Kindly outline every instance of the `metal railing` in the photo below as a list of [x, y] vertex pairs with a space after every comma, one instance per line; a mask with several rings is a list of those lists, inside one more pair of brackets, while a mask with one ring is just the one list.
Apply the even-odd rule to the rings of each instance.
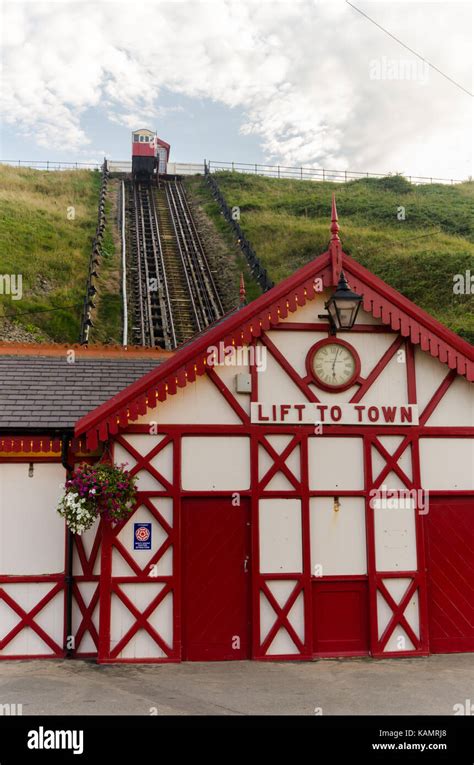
[[81, 345], [87, 345], [89, 341], [90, 330], [94, 326], [92, 320], [92, 313], [96, 306], [93, 299], [97, 293], [97, 289], [94, 282], [99, 276], [99, 268], [103, 252], [103, 241], [106, 223], [105, 208], [107, 192], [109, 171], [108, 172], [107, 161], [104, 157], [102, 168], [102, 175], [98, 207], [98, 216], [96, 230], [92, 245], [87, 279], [86, 284], [86, 289], [81, 320], [80, 341]]
[[[344, 170], [334, 170], [323, 168], [298, 166], [273, 165], [262, 163], [246, 163], [231, 161], [204, 160], [204, 163], [168, 163], [167, 173], [174, 175], [192, 175], [205, 172], [206, 165], [209, 173], [215, 173], [221, 171], [229, 171], [268, 177], [298, 180], [304, 180], [336, 182], [346, 182], [366, 178], [378, 179], [400, 175], [414, 185], [429, 184], [456, 184], [473, 181], [471, 176], [465, 179], [443, 178], [392, 173], [379, 173]], [[101, 169], [102, 163], [67, 162], [56, 161], [0, 160], [0, 164], [44, 170]], [[130, 173], [132, 164], [130, 160], [119, 161], [115, 160], [108, 160], [109, 172]]]
[[[172, 175], [189, 175], [204, 174], [204, 163], [183, 163], [167, 162], [167, 174]], [[130, 173], [132, 169], [132, 164], [131, 160], [109, 160], [108, 163], [109, 171], [112, 173]]]
[[[225, 162], [221, 161], [209, 160], [207, 164], [209, 172], [214, 173], [221, 171], [229, 171], [269, 177], [299, 180], [306, 180], [336, 182], [345, 182], [365, 178], [383, 178], [398, 175], [394, 173], [378, 173], [341, 170], [332, 170], [324, 168], [308, 167], [301, 166], [297, 167], [256, 163]], [[468, 180], [472, 182], [472, 177], [464, 180], [408, 175], [401, 175], [412, 184], [428, 184], [432, 183], [451, 184], [462, 183]]]
[[205, 162], [205, 177], [215, 201], [219, 204], [220, 208], [225, 219], [229, 224], [237, 238], [237, 242], [245, 256], [253, 276], [261, 288], [264, 293], [274, 286], [274, 282], [270, 279], [267, 271], [262, 264], [242, 230], [239, 224], [232, 214], [232, 210], [227, 203], [225, 198], [221, 191], [215, 178], [210, 172], [207, 164]]
[[50, 160], [40, 161], [16, 160], [0, 160], [0, 164], [14, 166], [20, 168], [24, 168], [35, 169], [45, 171], [88, 169], [100, 170], [102, 166], [101, 162], [94, 163], [74, 162], [54, 161]]
[[120, 189], [118, 214], [118, 218], [121, 240], [122, 285], [122, 346], [128, 347], [128, 305], [127, 282], [127, 262], [126, 239], [126, 198], [124, 181], [122, 180], [120, 185]]

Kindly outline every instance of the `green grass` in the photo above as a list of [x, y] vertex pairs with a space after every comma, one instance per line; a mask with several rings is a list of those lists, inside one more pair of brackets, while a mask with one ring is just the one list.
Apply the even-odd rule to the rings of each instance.
[[[345, 252], [466, 339], [474, 343], [474, 295], [453, 295], [453, 277], [469, 270], [474, 274], [474, 185], [471, 181], [462, 184], [413, 186], [400, 176], [335, 183], [274, 179], [221, 171], [216, 178], [228, 204], [241, 208], [241, 226], [273, 280], [279, 282], [302, 265], [325, 251], [328, 245], [332, 191], [336, 192], [341, 239]], [[229, 228], [202, 177], [194, 177], [189, 187], [223, 235], [232, 239]], [[405, 208], [405, 220], [398, 220], [401, 206]], [[252, 296], [260, 292], [254, 284]]]
[[[324, 251], [328, 245], [331, 192], [336, 191], [343, 250], [466, 339], [474, 343], [474, 296], [453, 294], [453, 275], [474, 272], [474, 184], [413, 186], [398, 176], [381, 179], [366, 179], [340, 184], [272, 179], [222, 171], [216, 178], [230, 206], [240, 206], [242, 227], [275, 283]], [[0, 274], [23, 274], [23, 299], [14, 302], [9, 295], [0, 295], [0, 313], [21, 324], [37, 338], [46, 336], [58, 342], [77, 343], [92, 239], [95, 231], [101, 174], [92, 171], [46, 172], [4, 166], [0, 168]], [[121, 306], [119, 284], [120, 264], [111, 203], [107, 202], [107, 226], [98, 287], [100, 291], [91, 342], [120, 341]], [[213, 221], [228, 250], [245, 274], [248, 301], [261, 294], [202, 176], [186, 178], [187, 189]], [[397, 220], [399, 206], [405, 207], [406, 220]], [[75, 208], [75, 219], [67, 219], [70, 206]], [[49, 308], [71, 306], [53, 311]]]
[[[100, 180], [100, 172], [88, 171], [47, 172], [4, 166], [0, 166], [0, 274], [22, 274], [23, 298], [14, 302], [9, 295], [0, 295], [0, 316], [7, 316], [35, 334], [37, 330], [55, 341], [73, 343], [79, 340], [80, 320], [92, 240], [95, 231]], [[68, 210], [74, 208], [74, 219], [68, 218]], [[48, 311], [59, 306], [69, 306], [60, 310]]]
[[236, 242], [236, 240], [230, 227], [220, 212], [220, 208], [213, 201], [208, 188], [204, 183], [202, 176], [186, 176], [184, 180], [188, 194], [196, 200], [202, 207], [214, 223], [216, 231], [223, 241], [227, 249], [229, 259], [235, 259], [237, 270], [243, 274], [244, 278], [246, 293], [246, 298], [249, 303], [261, 294], [260, 287], [253, 278], [248, 267], [246, 259]]

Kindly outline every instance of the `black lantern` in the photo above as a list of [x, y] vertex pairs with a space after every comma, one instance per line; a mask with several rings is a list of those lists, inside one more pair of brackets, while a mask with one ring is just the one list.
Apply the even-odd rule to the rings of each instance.
[[354, 325], [362, 300], [362, 296], [352, 291], [347, 282], [343, 271], [341, 271], [340, 278], [336, 290], [330, 298], [325, 304], [331, 324], [332, 334], [339, 330], [350, 330]]

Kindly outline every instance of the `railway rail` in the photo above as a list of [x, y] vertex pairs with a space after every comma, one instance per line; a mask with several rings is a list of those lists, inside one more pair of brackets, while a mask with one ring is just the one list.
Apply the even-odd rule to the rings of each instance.
[[145, 346], [173, 349], [223, 316], [223, 309], [214, 278], [205, 254], [181, 181], [177, 179], [160, 179], [160, 188], [145, 182], [128, 182], [128, 274], [131, 315], [131, 335], [133, 343]]

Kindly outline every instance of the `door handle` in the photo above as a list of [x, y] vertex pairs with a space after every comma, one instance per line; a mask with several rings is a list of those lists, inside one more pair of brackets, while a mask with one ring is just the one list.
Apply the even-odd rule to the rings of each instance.
[[248, 572], [249, 556], [247, 555], [244, 560], [244, 572], [246, 573]]

